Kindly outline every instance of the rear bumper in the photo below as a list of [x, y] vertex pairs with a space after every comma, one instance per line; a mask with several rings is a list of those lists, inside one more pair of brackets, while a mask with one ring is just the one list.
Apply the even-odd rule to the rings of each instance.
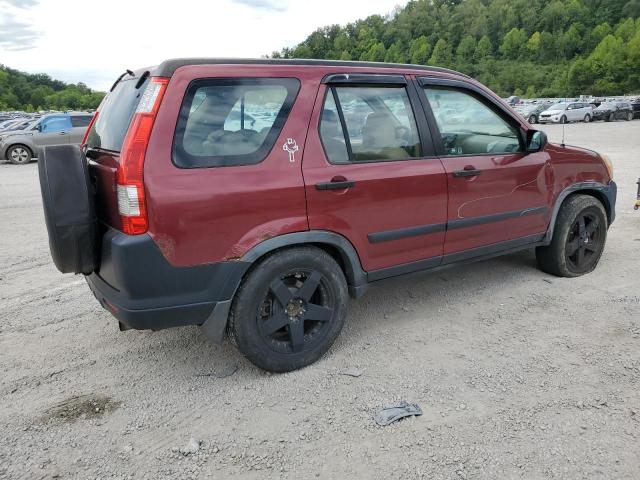
[[154, 330], [187, 325], [202, 325], [208, 322], [217, 322], [215, 331], [222, 335], [226, 321], [226, 314], [234, 293], [249, 265], [247, 262], [223, 262], [191, 267], [175, 267], [169, 264], [149, 235], [130, 236], [109, 229], [102, 238], [100, 269], [86, 277], [87, 283], [102, 306], [115, 316], [126, 329], [149, 329]]

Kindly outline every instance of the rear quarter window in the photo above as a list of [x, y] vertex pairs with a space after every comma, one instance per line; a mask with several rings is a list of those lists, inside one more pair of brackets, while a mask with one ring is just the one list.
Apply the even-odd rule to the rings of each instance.
[[80, 115], [76, 116], [72, 116], [70, 117], [72, 126], [75, 127], [87, 127], [90, 123], [92, 118], [93, 117], [89, 115], [83, 116], [84, 115]]
[[286, 121], [301, 85], [297, 79], [287, 78], [235, 78], [233, 79], [205, 79], [194, 81], [189, 85], [180, 111], [173, 144], [173, 160], [176, 166], [183, 168], [195, 168], [255, 164], [263, 160], [271, 150]]

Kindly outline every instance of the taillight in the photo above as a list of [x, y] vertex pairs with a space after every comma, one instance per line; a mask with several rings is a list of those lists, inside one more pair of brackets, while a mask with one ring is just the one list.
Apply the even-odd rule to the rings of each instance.
[[93, 126], [98, 116], [98, 111], [96, 111], [93, 116], [84, 134], [81, 142], [81, 146], [83, 149], [85, 145], [86, 145], [89, 133]]
[[144, 160], [148, 143], [156, 116], [169, 79], [165, 78], [152, 77], [143, 94], [138, 105], [123, 143], [117, 175], [117, 184], [118, 206], [121, 219], [122, 231], [127, 234], [136, 235], [145, 233], [148, 228], [148, 224], [143, 177]]

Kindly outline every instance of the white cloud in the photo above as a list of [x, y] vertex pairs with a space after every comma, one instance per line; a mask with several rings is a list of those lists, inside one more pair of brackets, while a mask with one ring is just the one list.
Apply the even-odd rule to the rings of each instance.
[[34, 39], [34, 49], [13, 51], [0, 44], [0, 59], [6, 66], [31, 72], [44, 72], [62, 80], [74, 82], [82, 81], [94, 88], [106, 89], [124, 69], [154, 65], [167, 58], [184, 57], [258, 57], [302, 41], [316, 28], [335, 23], [343, 24], [374, 14], [388, 14], [401, 0], [326, 0], [320, 3], [301, 0], [215, 0], [206, 2], [194, 0], [166, 3], [156, 1], [106, 0], [43, 0], [39, 5], [33, 0], [26, 0], [31, 5], [28, 14], [31, 30], [42, 33], [40, 37]]

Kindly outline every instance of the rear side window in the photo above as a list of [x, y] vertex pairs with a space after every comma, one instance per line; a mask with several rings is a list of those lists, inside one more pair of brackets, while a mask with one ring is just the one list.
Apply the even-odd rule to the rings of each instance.
[[135, 78], [120, 81], [112, 92], [108, 93], [99, 108], [98, 116], [88, 135], [87, 146], [111, 151], [120, 152], [133, 115], [146, 86], [147, 80], [139, 88], [135, 88], [139, 80]]
[[83, 116], [80, 115], [76, 116], [72, 116], [70, 117], [72, 126], [75, 127], [86, 127], [90, 124], [92, 117], [93, 116]]
[[336, 164], [352, 162], [398, 160], [420, 157], [422, 154], [420, 141], [412, 108], [405, 87], [364, 87], [346, 86], [344, 87], [332, 87], [327, 93], [320, 123], [320, 135], [328, 161]]
[[182, 105], [174, 139], [173, 156], [174, 162], [178, 167], [187, 168], [244, 165], [258, 163], [264, 159], [272, 148], [285, 123], [296, 97], [300, 85], [298, 80], [287, 78], [235, 78], [233, 79], [205, 79], [192, 82], [189, 86]]
[[42, 123], [41, 132], [46, 133], [59, 132], [71, 128], [69, 117], [63, 116], [61, 117], [53, 117], [45, 119]]

